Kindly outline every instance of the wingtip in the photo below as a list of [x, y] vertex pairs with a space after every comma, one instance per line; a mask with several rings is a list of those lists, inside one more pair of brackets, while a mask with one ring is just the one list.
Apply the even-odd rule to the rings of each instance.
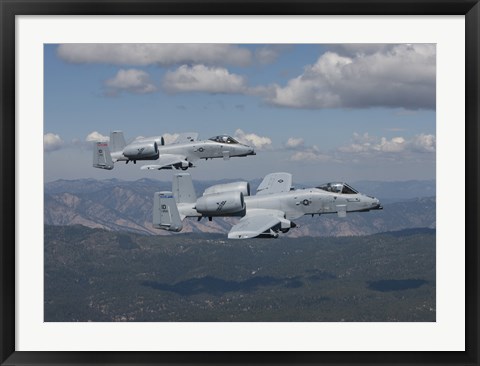
[[142, 170], [152, 170], [159, 169], [159, 167], [158, 166], [150, 165], [145, 165], [139, 168]]
[[248, 239], [249, 237], [248, 235], [242, 234], [233, 232], [235, 233], [228, 233], [228, 239]]

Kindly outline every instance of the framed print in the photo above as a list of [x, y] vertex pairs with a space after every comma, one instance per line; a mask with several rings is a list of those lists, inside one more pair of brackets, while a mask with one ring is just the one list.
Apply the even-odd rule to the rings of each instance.
[[477, 1], [455, 2], [302, 3], [162, 2], [2, 2], [2, 170], [1, 363], [7, 365], [21, 364], [320, 363], [478, 364], [478, 80], [479, 6]]

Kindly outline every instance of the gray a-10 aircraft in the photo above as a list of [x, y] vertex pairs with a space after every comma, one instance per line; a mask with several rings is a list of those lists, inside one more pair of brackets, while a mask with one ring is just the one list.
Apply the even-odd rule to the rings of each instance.
[[143, 138], [138, 138], [128, 144], [126, 144], [122, 131], [115, 131], [110, 134], [110, 143], [106, 142], [97, 142], [94, 144], [93, 159], [93, 167], [110, 170], [114, 169], [114, 163], [121, 161], [136, 163], [137, 160], [156, 160], [156, 165], [145, 165], [140, 168], [146, 170], [174, 169], [181, 169], [185, 170], [193, 166], [193, 162], [200, 159], [205, 159], [222, 158], [226, 160], [232, 157], [241, 157], [255, 154], [254, 148], [241, 143], [227, 135], [221, 135], [213, 137], [207, 140], [199, 141], [197, 133], [181, 133], [174, 142], [166, 145], [162, 136], [158, 136]]
[[241, 217], [240, 221], [232, 227], [228, 235], [228, 239], [265, 238], [277, 238], [280, 232], [288, 232], [290, 228], [295, 228], [296, 224], [292, 221], [304, 215], [329, 214], [335, 213], [340, 217], [345, 217], [348, 212], [362, 212], [383, 209], [378, 199], [358, 192], [346, 183], [329, 183], [314, 188], [296, 189], [292, 188], [292, 175], [288, 173], [274, 173], [267, 175], [257, 189], [256, 195], [250, 197], [250, 187], [248, 182], [238, 182], [215, 185], [206, 189], [201, 197], [197, 199], [190, 174], [181, 173], [174, 176], [172, 187], [172, 192], [168, 191], [154, 193], [153, 220], [153, 227], [165, 230], [178, 232], [182, 230], [183, 226], [182, 222], [186, 217], [209, 218], [221, 216], [237, 216]]

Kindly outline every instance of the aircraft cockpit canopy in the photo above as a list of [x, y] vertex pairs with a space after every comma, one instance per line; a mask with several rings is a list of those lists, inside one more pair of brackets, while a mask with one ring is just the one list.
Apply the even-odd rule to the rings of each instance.
[[347, 184], [345, 183], [341, 183], [335, 182], [337, 183], [329, 183], [316, 187], [317, 188], [326, 191], [334, 193], [351, 194], [356, 194], [359, 192]]
[[240, 143], [230, 136], [226, 135], [218, 135], [220, 136], [215, 136], [210, 138], [209, 140], [220, 143], [231, 144], [236, 144]]

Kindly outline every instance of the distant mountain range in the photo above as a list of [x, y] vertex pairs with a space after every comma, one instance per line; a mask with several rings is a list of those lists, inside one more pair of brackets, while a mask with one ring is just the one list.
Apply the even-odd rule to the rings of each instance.
[[[81, 180], [59, 180], [45, 184], [44, 223], [48, 225], [81, 225], [92, 228], [102, 228], [113, 231], [127, 231], [150, 235], [172, 235], [172, 233], [153, 228], [151, 223], [153, 194], [157, 191], [171, 189], [171, 183], [150, 179], [143, 179], [132, 182], [115, 179], [104, 180], [85, 179]], [[428, 194], [435, 191], [435, 182], [408, 181], [407, 182], [361, 182], [356, 185], [360, 191], [380, 197], [397, 197], [397, 201], [384, 204], [384, 210], [365, 213], [351, 213], [344, 220], [334, 215], [327, 215], [311, 217], [303, 217], [295, 221], [298, 226], [285, 235], [289, 237], [312, 236], [354, 236], [421, 227], [436, 228], [436, 197]], [[226, 233], [239, 218], [214, 218], [212, 223], [205, 219], [198, 221], [194, 219], [185, 219], [183, 232]], [[199, 195], [205, 188], [219, 182], [200, 182], [194, 182]], [[261, 180], [252, 184], [253, 191]]]
[[[356, 189], [363, 193], [377, 197], [383, 202], [397, 202], [417, 198], [436, 196], [436, 180], [410, 180], [408, 181], [396, 181], [392, 182], [372, 181], [366, 181], [348, 182]], [[103, 180], [89, 179], [67, 180], [58, 180], [51, 182], [45, 183], [45, 193], [51, 194], [64, 193], [89, 193], [97, 191], [104, 188], [125, 187], [136, 187], [141, 189], [152, 188], [156, 191], [171, 189], [171, 181], [164, 181], [147, 178], [140, 179], [135, 181], [129, 181], [114, 178]], [[195, 181], [194, 183], [198, 194], [211, 185], [243, 180], [240, 178], [235, 179], [227, 179], [219, 181]], [[294, 182], [294, 186], [298, 188], [318, 186], [327, 182], [323, 181], [317, 182], [304, 182], [300, 183]], [[253, 193], [262, 180], [260, 179], [249, 180]]]

